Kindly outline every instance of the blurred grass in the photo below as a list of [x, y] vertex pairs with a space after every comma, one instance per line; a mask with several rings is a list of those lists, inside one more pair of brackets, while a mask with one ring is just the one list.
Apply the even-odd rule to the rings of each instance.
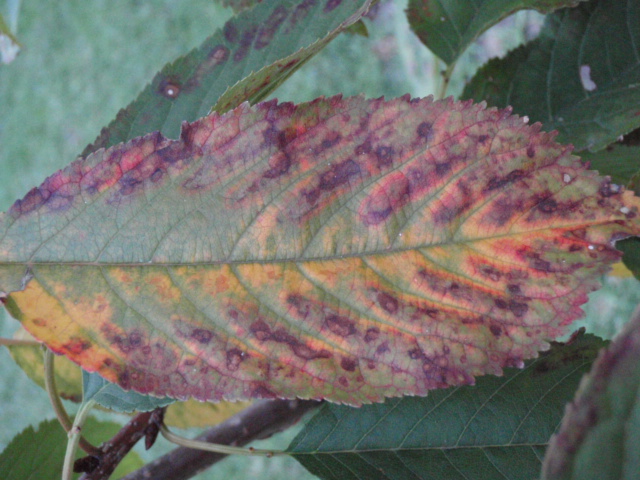
[[[164, 64], [197, 45], [225, 22], [232, 13], [210, 0], [151, 0], [67, 0], [60, 2], [33, 0], [22, 3], [17, 30], [24, 49], [13, 64], [0, 67], [0, 211], [6, 210], [11, 204], [48, 175], [68, 164], [123, 107], [127, 105]], [[342, 35], [289, 79], [273, 96], [283, 101], [299, 102], [334, 94], [396, 97], [408, 93], [414, 96], [425, 96], [437, 91], [439, 65], [408, 28], [404, 12], [406, 0], [381, 3], [376, 20], [367, 22], [369, 37]], [[5, 349], [1, 349], [0, 418], [0, 450], [22, 429], [52, 415], [45, 393], [29, 381], [12, 361]], [[532, 12], [521, 12], [481, 37], [461, 59], [449, 89], [450, 94], [459, 94], [465, 81], [488, 57], [503, 54], [530, 36], [540, 23], [540, 16]], [[640, 290], [635, 279], [604, 278], [604, 289], [591, 295], [586, 318], [579, 323], [600, 336], [612, 337], [640, 301]], [[286, 458], [269, 459], [230, 458], [197, 478], [204, 479], [225, 478], [314, 478], [293, 460]], [[0, 336], [10, 336], [18, 324], [0, 312]], [[285, 448], [296, 431], [289, 431], [261, 448]], [[148, 460], [172, 447], [160, 440], [159, 445], [141, 455]]]

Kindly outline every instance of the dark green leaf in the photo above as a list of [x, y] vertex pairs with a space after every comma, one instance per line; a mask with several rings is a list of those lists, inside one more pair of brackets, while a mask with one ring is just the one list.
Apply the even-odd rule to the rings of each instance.
[[590, 152], [586, 151], [580, 153], [581, 158], [590, 163], [590, 168], [597, 171], [602, 175], [609, 175], [615, 183], [628, 186], [632, 179], [640, 170], [640, 147], [636, 146], [629, 146], [618, 144], [611, 144], [606, 149], [596, 152]]
[[632, 237], [616, 243], [616, 248], [624, 253], [622, 260], [624, 264], [633, 274], [640, 281], [640, 239], [636, 237]]
[[126, 391], [114, 384], [107, 381], [95, 373], [89, 373], [83, 370], [83, 383], [84, 401], [92, 399], [102, 406], [119, 412], [148, 411], [173, 403], [175, 400], [168, 397], [156, 397], [148, 395], [144, 395], [131, 391]]
[[573, 6], [581, 0], [450, 0], [446, 1], [436, 0], [410, 0], [407, 13], [410, 25], [425, 45], [448, 64], [454, 63], [466, 49], [472, 43], [485, 31], [506, 17], [520, 10], [529, 9], [535, 9], [543, 13], [547, 13], [563, 7]]
[[640, 474], [640, 314], [636, 313], [632, 319], [606, 350], [602, 352], [594, 364], [591, 372], [585, 377], [575, 398], [568, 406], [559, 431], [550, 441], [550, 447], [544, 460], [543, 478], [550, 480], [629, 480], [638, 479]]
[[198, 48], [164, 67], [132, 104], [119, 112], [116, 118], [82, 154], [86, 155], [100, 148], [114, 145], [153, 131], [159, 131], [168, 137], [178, 137], [182, 121], [192, 121], [209, 113], [212, 108], [221, 113], [247, 101], [254, 103], [267, 95], [298, 68], [346, 28], [361, 18], [368, 8], [371, 0], [357, 0], [338, 2], [331, 0], [272, 0], [261, 3], [229, 20], [224, 28], [210, 37]]
[[467, 478], [476, 480], [500, 478], [530, 480], [538, 475], [543, 454], [550, 436], [560, 423], [565, 404], [573, 395], [583, 374], [588, 370], [598, 351], [607, 343], [591, 335], [580, 335], [572, 343], [565, 345], [555, 344], [550, 351], [527, 363], [524, 370], [507, 369], [503, 377], [481, 377], [475, 387], [462, 387], [434, 391], [426, 398], [408, 397], [390, 400], [380, 405], [367, 405], [357, 409], [327, 403], [293, 441], [288, 450], [307, 468], [323, 479], [399, 479], [415, 478], [441, 480]]
[[[67, 436], [57, 420], [48, 420], [41, 423], [36, 430], [31, 426], [27, 427], [24, 431], [17, 435], [0, 455], [0, 471], [2, 480], [60, 480], [67, 443]], [[119, 431], [120, 426], [112, 422], [100, 422], [90, 417], [83, 427], [83, 435], [97, 445], [114, 436]], [[120, 464], [114, 473], [113, 478], [119, 478], [136, 469], [141, 467], [143, 463], [138, 454], [131, 451]], [[80, 457], [86, 455], [80, 451], [77, 456]]]
[[499, 106], [513, 106], [515, 112], [529, 117], [534, 121], [542, 122], [546, 130], [558, 129], [558, 141], [574, 144], [577, 150], [600, 150], [621, 136], [640, 126], [640, 25], [640, 2], [623, 2], [616, 0], [596, 0], [580, 4], [576, 9], [565, 9], [549, 15], [539, 38], [533, 42], [512, 52], [503, 59], [493, 60], [479, 71], [463, 93], [463, 98], [486, 100], [489, 104]]

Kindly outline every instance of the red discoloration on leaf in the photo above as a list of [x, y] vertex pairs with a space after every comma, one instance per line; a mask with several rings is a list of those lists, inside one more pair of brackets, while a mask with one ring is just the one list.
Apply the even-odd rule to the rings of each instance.
[[[0, 271], [0, 291], [7, 292], [6, 306], [38, 338], [91, 371], [140, 392], [208, 400], [288, 397], [321, 398], [355, 404], [406, 394], [426, 394], [429, 389], [472, 383], [475, 376], [522, 364], [582, 313], [580, 307], [609, 265], [620, 257], [612, 242], [640, 231], [638, 198], [588, 170], [550, 135], [508, 113], [471, 104], [403, 98], [390, 101], [334, 97], [299, 106], [269, 102], [184, 124], [179, 141], [152, 134], [77, 161], [46, 180], [0, 218], [0, 263], [21, 265], [18, 273]], [[254, 30], [226, 31], [229, 40], [241, 44], [259, 40], [263, 25]], [[226, 61], [225, 51], [218, 49], [211, 57]]]

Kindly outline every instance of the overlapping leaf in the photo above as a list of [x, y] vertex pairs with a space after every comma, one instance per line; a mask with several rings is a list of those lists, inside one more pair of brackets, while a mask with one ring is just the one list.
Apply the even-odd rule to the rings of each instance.
[[637, 310], [633, 318], [594, 363], [592, 371], [585, 377], [575, 398], [569, 405], [558, 433], [552, 437], [544, 462], [542, 479], [552, 480], [631, 480], [638, 477], [640, 470], [640, 353], [640, 315]]
[[256, 102], [265, 97], [306, 61], [318, 52], [336, 36], [362, 17], [369, 7], [371, 0], [272, 0], [259, 4], [229, 20], [222, 29], [204, 41], [200, 47], [165, 66], [132, 104], [119, 112], [117, 117], [101, 133], [95, 143], [85, 148], [84, 156], [102, 147], [109, 147], [156, 130], [171, 138], [178, 137], [182, 121], [192, 121], [209, 113], [213, 109], [221, 113], [246, 101]]
[[640, 232], [637, 197], [590, 171], [551, 135], [513, 115], [467, 102], [398, 99], [390, 101], [335, 97], [297, 106], [270, 102], [251, 108], [246, 104], [222, 116], [215, 114], [184, 127], [179, 141], [152, 134], [77, 161], [46, 180], [0, 218], [0, 286], [7, 308], [38, 338], [83, 366], [124, 387], [143, 393], [205, 399], [268, 397], [322, 398], [354, 404], [407, 394], [425, 394], [429, 389], [472, 383], [475, 375], [501, 372], [503, 367], [522, 365], [577, 316], [600, 275], [619, 257], [611, 242]]
[[640, 52], [640, 4], [636, 2], [622, 2], [615, 0], [592, 0], [572, 9], [564, 10], [549, 15], [538, 39], [512, 52], [503, 59], [493, 60], [479, 71], [463, 93], [463, 97], [486, 101], [491, 105], [500, 107], [513, 106], [515, 112], [544, 123], [546, 128], [559, 130], [559, 141], [572, 143], [579, 150], [597, 151], [612, 143], [620, 136], [640, 127]]
[[430, 480], [458, 480], [462, 478], [485, 480], [499, 478], [507, 480], [532, 480], [539, 476], [542, 458], [550, 436], [560, 424], [566, 403], [571, 399], [582, 377], [589, 369], [598, 352], [606, 343], [592, 336], [580, 336], [568, 345], [556, 345], [540, 358], [528, 362], [523, 370], [508, 369], [502, 378], [489, 376], [479, 379], [475, 387], [462, 387], [437, 391], [424, 398], [407, 398], [390, 400], [380, 405], [368, 405], [358, 409], [326, 403], [292, 442], [288, 451], [309, 470], [324, 480], [404, 480], [410, 478]]
[[472, 42], [476, 40], [486, 30], [508, 16], [518, 11], [526, 9], [535, 9], [543, 13], [547, 13], [563, 7], [573, 6], [582, 0], [448, 0], [444, 2], [439, 0], [410, 0], [407, 14], [411, 27], [426, 46], [448, 64], [454, 63]]
[[[0, 471], [3, 480], [60, 480], [62, 471], [66, 446], [68, 437], [56, 419], [42, 422], [35, 430], [30, 426], [14, 438], [0, 455]], [[92, 442], [98, 445], [115, 435], [122, 427], [112, 422], [97, 421], [93, 417], [89, 417], [83, 426], [82, 433]], [[141, 467], [144, 463], [136, 452], [129, 452], [114, 472], [113, 478], [119, 478]], [[78, 451], [76, 458], [82, 457], [84, 452]]]

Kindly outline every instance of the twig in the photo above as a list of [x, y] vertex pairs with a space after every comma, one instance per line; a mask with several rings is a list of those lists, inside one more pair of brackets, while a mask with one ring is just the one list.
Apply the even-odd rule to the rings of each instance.
[[[296, 423], [306, 413], [320, 406], [322, 402], [314, 401], [290, 400], [263, 400], [256, 403], [219, 425], [208, 430], [198, 437], [196, 440], [225, 445], [233, 445], [242, 446], [254, 440], [264, 439], [284, 430]], [[226, 457], [224, 454], [201, 451], [184, 447], [180, 447], [122, 478], [121, 480], [146, 480], [151, 479], [184, 480], [188, 479]]]
[[110, 440], [102, 445], [100, 457], [91, 462], [95, 457], [87, 459], [81, 459], [76, 462], [76, 471], [90, 470], [83, 475], [80, 480], [107, 480], [126, 455], [141, 438], [145, 437], [145, 445], [147, 449], [152, 446], [157, 436], [164, 414], [164, 408], [159, 408], [153, 411], [139, 413], [131, 420]]
[[[52, 351], [44, 346], [44, 367], [45, 387], [57, 418], [64, 430], [68, 433], [72, 430], [72, 422], [63, 405], [57, 392], [57, 388], [55, 383], [54, 356]], [[100, 450], [88, 442], [83, 436], [79, 436], [79, 445], [81, 449], [90, 455], [97, 456], [101, 454]]]
[[80, 432], [89, 413], [95, 404], [95, 400], [89, 400], [81, 405], [80, 409], [77, 413], [70, 431], [68, 433], [68, 442], [64, 460], [62, 475], [62, 480], [72, 480], [73, 474], [73, 464], [79, 441], [81, 437]]
[[165, 425], [160, 426], [160, 432], [165, 439], [177, 445], [200, 450], [228, 455], [265, 456], [269, 458], [279, 455], [285, 455], [287, 452], [272, 450], [264, 450], [252, 448], [246, 448], [234, 446], [224, 445], [190, 439], [177, 435], [169, 430]]
[[4, 337], [0, 337], [0, 345], [3, 345], [7, 347], [14, 346], [38, 346], [42, 345], [40, 342], [29, 340], [13, 339]]

